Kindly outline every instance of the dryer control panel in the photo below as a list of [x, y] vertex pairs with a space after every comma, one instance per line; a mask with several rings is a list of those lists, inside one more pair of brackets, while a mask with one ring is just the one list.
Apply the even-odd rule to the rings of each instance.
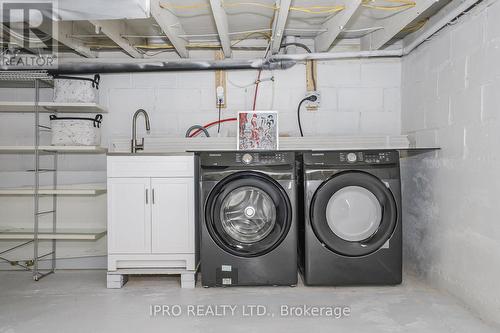
[[334, 151], [316, 152], [304, 153], [304, 163], [307, 165], [365, 165], [394, 164], [399, 162], [399, 155], [398, 151], [392, 150], [390, 151], [375, 150], [371, 151]]

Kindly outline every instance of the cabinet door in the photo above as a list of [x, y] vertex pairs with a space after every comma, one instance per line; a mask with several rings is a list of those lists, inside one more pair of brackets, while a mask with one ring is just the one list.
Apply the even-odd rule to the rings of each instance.
[[108, 253], [117, 253], [142, 254], [151, 252], [151, 200], [150, 178], [108, 178]]
[[152, 253], [194, 253], [194, 212], [195, 208], [194, 187], [194, 178], [152, 178], [151, 182], [152, 192], [152, 219]]

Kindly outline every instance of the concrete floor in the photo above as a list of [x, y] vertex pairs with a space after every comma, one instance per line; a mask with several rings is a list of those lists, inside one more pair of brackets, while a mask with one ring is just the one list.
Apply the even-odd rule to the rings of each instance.
[[[494, 328], [489, 326], [476, 317], [454, 299], [409, 278], [400, 287], [347, 287], [341, 288], [305, 287], [301, 284], [295, 288], [285, 287], [237, 288], [219, 288], [183, 290], [179, 286], [179, 277], [132, 277], [123, 290], [109, 290], [105, 288], [106, 275], [104, 271], [60, 271], [55, 274], [35, 283], [27, 272], [0, 272], [0, 332], [109, 332], [114, 331], [129, 332], [144, 332], [152, 329], [173, 332], [267, 332], [374, 332], [499, 332]], [[340, 319], [332, 317], [281, 317], [280, 305], [349, 306], [351, 311], [350, 315]], [[192, 316], [189, 305], [236, 305], [234, 317], [227, 307], [226, 316]], [[181, 304], [182, 315], [178, 317], [150, 316], [151, 305], [172, 305]], [[250, 308], [243, 305], [265, 305], [267, 313], [263, 317], [249, 316]], [[208, 307], [202, 307], [202, 312], [210, 315]], [[217, 309], [222, 315], [222, 306]]]

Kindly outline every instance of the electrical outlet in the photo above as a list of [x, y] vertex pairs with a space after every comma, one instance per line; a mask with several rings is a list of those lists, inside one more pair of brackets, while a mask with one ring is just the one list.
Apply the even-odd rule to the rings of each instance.
[[217, 107], [220, 103], [220, 105], [225, 105], [225, 92], [223, 87], [222, 86], [218, 86], [216, 89], [216, 103]]
[[319, 91], [310, 91], [306, 93], [305, 97], [316, 96], [316, 100], [314, 101], [307, 100], [305, 101], [305, 105], [306, 109], [310, 111], [313, 111], [317, 110], [320, 106], [320, 95]]

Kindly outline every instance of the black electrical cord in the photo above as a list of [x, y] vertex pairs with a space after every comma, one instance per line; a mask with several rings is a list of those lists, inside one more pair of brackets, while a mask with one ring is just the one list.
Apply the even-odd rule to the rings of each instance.
[[302, 99], [299, 104], [297, 110], [297, 114], [298, 124], [301, 138], [302, 137], [304, 137], [302, 128], [301, 123], [300, 113], [301, 107], [304, 102], [308, 100], [313, 102], [317, 100], [317, 96], [315, 95], [310, 95], [312, 96], [308, 96]]
[[[302, 48], [308, 52], [308, 53], [312, 53], [311, 49], [306, 45], [302, 43], [294, 42], [288, 42], [290, 43], [285, 43], [280, 46], [280, 49], [289, 46], [296, 46]], [[314, 67], [314, 60], [312, 60], [310, 61], [311, 67], [311, 77], [313, 84], [314, 90], [317, 90], [317, 86], [316, 81]]]
[[219, 101], [218, 106], [218, 128], [217, 133], [220, 133], [221, 121], [220, 123], [221, 119], [221, 109], [222, 101], [221, 99], [217, 100]]
[[306, 45], [302, 43], [294, 42], [290, 42], [288, 43], [283, 43], [280, 47], [280, 48], [284, 48], [290, 46], [295, 46], [300, 47], [307, 51], [308, 53], [312, 53], [311, 49]]

